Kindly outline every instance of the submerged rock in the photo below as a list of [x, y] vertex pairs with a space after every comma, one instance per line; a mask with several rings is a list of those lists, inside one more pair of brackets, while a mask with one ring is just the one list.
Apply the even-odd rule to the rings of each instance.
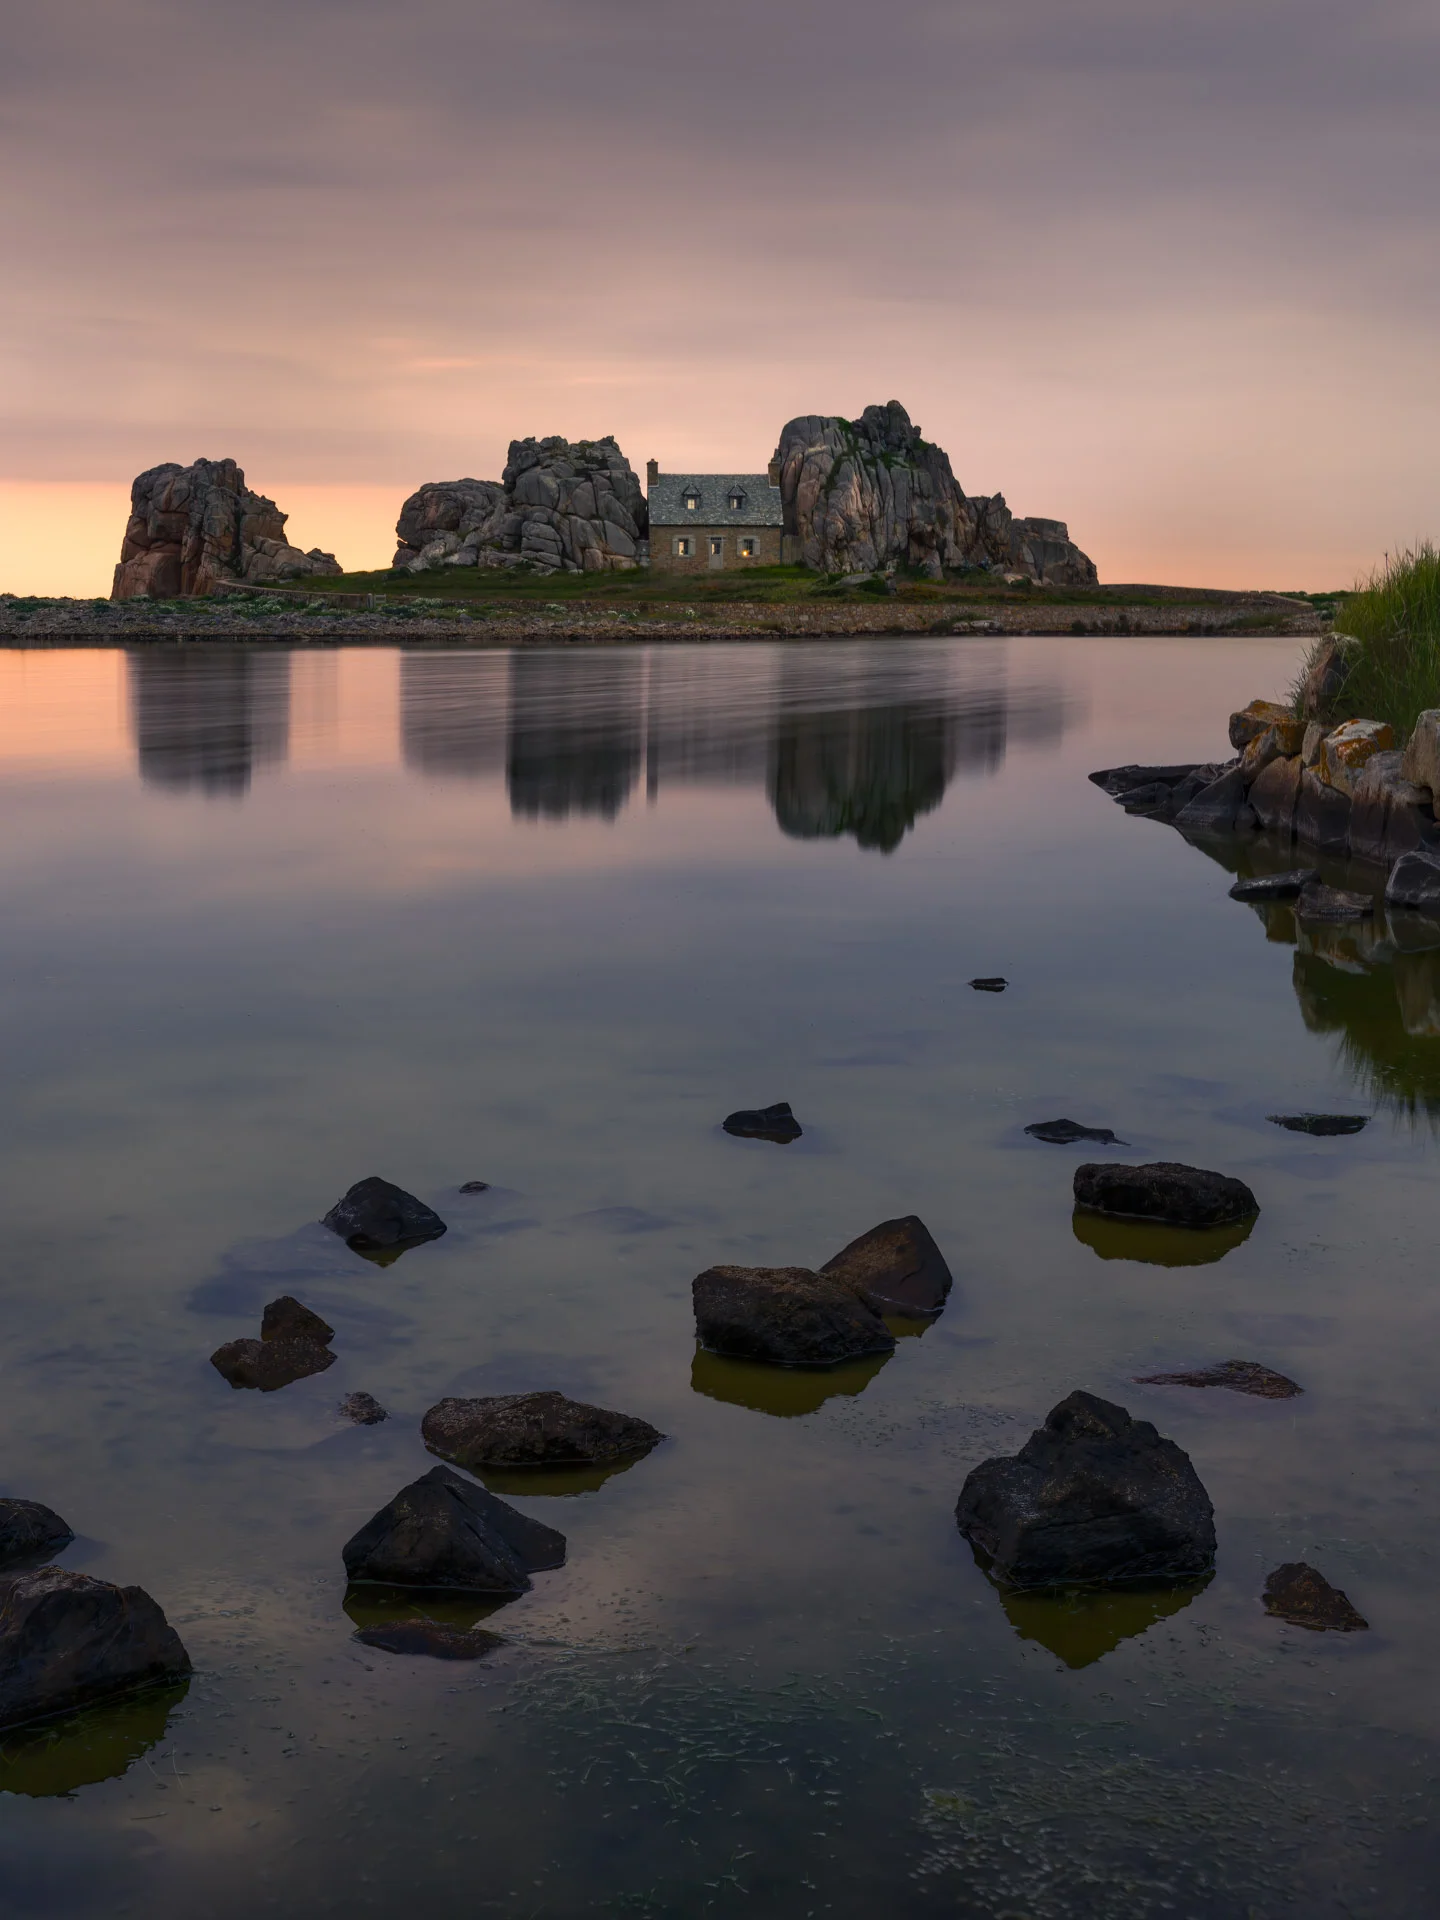
[[953, 1284], [951, 1272], [931, 1234], [916, 1215], [884, 1221], [850, 1243], [820, 1269], [820, 1275], [842, 1282], [877, 1313], [924, 1319], [939, 1315]]
[[1120, 1167], [1111, 1163], [1084, 1163], [1074, 1171], [1074, 1195], [1077, 1206], [1116, 1218], [1150, 1220], [1185, 1227], [1207, 1228], [1237, 1223], [1259, 1213], [1258, 1203], [1247, 1185], [1234, 1177], [1177, 1163], [1160, 1162]]
[[1187, 1579], [1206, 1572], [1213, 1563], [1216, 1544], [1212, 1505], [1187, 1455], [1146, 1421], [1134, 1421], [1125, 1409], [1079, 1390], [1057, 1405], [1016, 1456], [985, 1461], [968, 1475], [955, 1512], [960, 1530], [986, 1559], [993, 1577], [1014, 1588]]
[[1111, 1129], [1086, 1127], [1069, 1119], [1063, 1118], [1058, 1120], [1027, 1125], [1024, 1130], [1027, 1135], [1047, 1143], [1058, 1144], [1072, 1144], [1083, 1139], [1105, 1144], [1125, 1145]]
[[346, 1395], [338, 1405], [338, 1412], [356, 1424], [373, 1425], [384, 1421], [389, 1417], [386, 1410], [368, 1392], [358, 1391]]
[[1266, 1116], [1270, 1122], [1288, 1130], [1321, 1137], [1354, 1135], [1363, 1130], [1368, 1123], [1368, 1116], [1309, 1113], [1288, 1115], [1274, 1114]]
[[15, 1566], [42, 1556], [47, 1557], [59, 1551], [74, 1538], [74, 1532], [60, 1516], [42, 1503], [20, 1498], [0, 1498], [0, 1568]]
[[972, 978], [968, 983], [973, 990], [996, 993], [1005, 991], [1009, 983], [1004, 977], [993, 976]]
[[343, 1550], [344, 1567], [351, 1581], [517, 1595], [530, 1589], [530, 1573], [562, 1566], [565, 1556], [565, 1536], [530, 1519], [443, 1465], [407, 1485], [348, 1541]]
[[211, 1355], [211, 1363], [234, 1388], [257, 1389], [263, 1392], [274, 1391], [298, 1380], [327, 1370], [336, 1360], [335, 1354], [318, 1341], [292, 1338], [267, 1340], [239, 1339], [224, 1344]]
[[1229, 890], [1229, 897], [1242, 901], [1263, 901], [1293, 898], [1299, 895], [1304, 888], [1318, 882], [1320, 878], [1319, 871], [1310, 867], [1238, 880]]
[[1297, 899], [1295, 908], [1298, 918], [1319, 921], [1346, 921], [1372, 917], [1375, 905], [1371, 896], [1313, 883], [1304, 888]]
[[807, 1269], [716, 1266], [697, 1276], [692, 1288], [698, 1338], [703, 1346], [715, 1353], [782, 1366], [827, 1367], [868, 1354], [892, 1351], [896, 1340], [879, 1315], [842, 1282]]
[[182, 1678], [191, 1672], [191, 1660], [158, 1604], [139, 1587], [124, 1587], [53, 1566], [0, 1579], [0, 1728], [55, 1715], [107, 1698]]
[[1222, 1387], [1256, 1397], [1283, 1399], [1297, 1396], [1304, 1391], [1293, 1380], [1258, 1363], [1232, 1360], [1208, 1368], [1135, 1377], [1138, 1384], [1165, 1384], [1199, 1388]]
[[802, 1127], [796, 1122], [789, 1102], [779, 1102], [765, 1108], [754, 1110], [739, 1110], [727, 1116], [722, 1123], [723, 1131], [739, 1137], [764, 1139], [779, 1144], [786, 1144], [802, 1136]]
[[459, 1189], [460, 1193], [473, 1194], [490, 1190], [491, 1183], [481, 1180], [471, 1180], [462, 1184]]
[[473, 1471], [481, 1467], [543, 1467], [606, 1463], [644, 1452], [665, 1437], [645, 1420], [572, 1400], [556, 1391], [545, 1391], [519, 1395], [442, 1399], [425, 1414], [420, 1431], [428, 1449]]
[[403, 1189], [377, 1176], [371, 1176], [353, 1185], [323, 1218], [323, 1224], [346, 1241], [352, 1250], [363, 1253], [393, 1249], [403, 1250], [438, 1238], [448, 1230], [445, 1222], [427, 1205]]
[[1343, 1592], [1334, 1588], [1310, 1564], [1299, 1562], [1281, 1565], [1267, 1579], [1264, 1594], [1264, 1605], [1267, 1613], [1311, 1630], [1368, 1631], [1368, 1623], [1353, 1606]]
[[334, 1329], [319, 1316], [291, 1296], [282, 1296], [264, 1306], [262, 1319], [261, 1336], [264, 1341], [295, 1339], [310, 1340], [322, 1346], [334, 1336]]
[[411, 1620], [393, 1624], [363, 1627], [351, 1637], [357, 1642], [371, 1648], [400, 1655], [422, 1656], [451, 1660], [475, 1660], [504, 1644], [502, 1636], [480, 1628], [464, 1629], [429, 1620]]
[[1392, 868], [1386, 884], [1384, 899], [1387, 906], [1440, 916], [1440, 856], [1418, 851], [1404, 853]]

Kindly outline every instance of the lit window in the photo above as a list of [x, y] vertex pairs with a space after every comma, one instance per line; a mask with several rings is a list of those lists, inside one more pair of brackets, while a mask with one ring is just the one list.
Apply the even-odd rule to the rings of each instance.
[[699, 492], [694, 490], [688, 490], [684, 496], [684, 506], [687, 511], [694, 512], [698, 510], [701, 504], [701, 496]]
[[754, 538], [744, 537], [739, 540], [739, 557], [751, 558], [755, 557], [756, 548]]
[[678, 557], [688, 557], [692, 554], [693, 548], [691, 540], [687, 537], [680, 537], [675, 540], [675, 552]]
[[746, 504], [746, 495], [741, 490], [732, 490], [728, 497], [728, 506], [731, 511], [742, 511]]
[[709, 540], [709, 553], [712, 558], [721, 557], [723, 552], [723, 538], [711, 536]]

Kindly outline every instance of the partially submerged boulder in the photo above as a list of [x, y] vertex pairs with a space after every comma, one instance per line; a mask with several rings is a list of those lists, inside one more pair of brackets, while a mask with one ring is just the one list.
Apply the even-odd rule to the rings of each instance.
[[139, 1587], [122, 1587], [76, 1572], [52, 1566], [0, 1578], [0, 1729], [60, 1714], [121, 1694], [183, 1678], [191, 1672], [191, 1660], [158, 1604]]
[[1183, 831], [1218, 833], [1235, 831], [1240, 812], [1246, 801], [1246, 784], [1242, 769], [1235, 765], [1221, 774], [1186, 802], [1174, 816], [1174, 824]]
[[1159, 1162], [1133, 1166], [1088, 1162], [1075, 1169], [1074, 1194], [1077, 1207], [1122, 1219], [1155, 1221], [1183, 1227], [1208, 1228], [1233, 1224], [1257, 1215], [1259, 1204], [1246, 1184], [1234, 1177], [1177, 1163]]
[[1262, 829], [1288, 841], [1292, 833], [1301, 789], [1302, 763], [1297, 755], [1272, 759], [1256, 776], [1248, 789], [1246, 800]]
[[1319, 882], [1320, 876], [1318, 870], [1313, 868], [1299, 868], [1280, 873], [1270, 874], [1238, 880], [1229, 890], [1230, 898], [1242, 901], [1262, 901], [1292, 899], [1298, 896], [1306, 887]]
[[300, 1379], [323, 1372], [335, 1363], [336, 1355], [319, 1340], [300, 1338], [275, 1338], [270, 1340], [238, 1339], [225, 1343], [211, 1355], [211, 1363], [234, 1389], [256, 1389], [263, 1392], [275, 1391]]
[[726, 1117], [721, 1124], [724, 1131], [737, 1137], [758, 1138], [780, 1144], [787, 1144], [802, 1136], [802, 1130], [788, 1102], [778, 1102], [764, 1108], [753, 1110], [737, 1110]]
[[1311, 1630], [1359, 1631], [1368, 1629], [1368, 1623], [1353, 1606], [1343, 1592], [1333, 1587], [1308, 1563], [1298, 1562], [1281, 1565], [1267, 1578], [1263, 1601], [1267, 1613]]
[[399, 1251], [436, 1239], [447, 1231], [447, 1225], [430, 1207], [404, 1190], [376, 1175], [357, 1182], [323, 1218], [323, 1224], [346, 1241], [353, 1251], [365, 1254]]
[[1111, 1129], [1088, 1127], [1067, 1118], [1052, 1121], [1028, 1124], [1024, 1130], [1027, 1135], [1043, 1142], [1054, 1144], [1073, 1144], [1081, 1140], [1092, 1140], [1102, 1144], [1125, 1145]]
[[1299, 918], [1317, 921], [1342, 922], [1370, 918], [1375, 910], [1375, 902], [1371, 896], [1314, 882], [1305, 887], [1296, 900], [1295, 911]]
[[1211, 1367], [1136, 1377], [1137, 1384], [1163, 1384], [1199, 1388], [1220, 1387], [1256, 1397], [1279, 1399], [1295, 1397], [1304, 1391], [1293, 1380], [1258, 1363], [1238, 1360], [1232, 1360]]
[[1003, 976], [982, 976], [971, 979], [968, 983], [972, 990], [990, 993], [1004, 992], [1008, 986], [1008, 982]]
[[919, 1217], [912, 1215], [884, 1221], [847, 1245], [819, 1270], [820, 1276], [841, 1282], [878, 1314], [930, 1320], [939, 1315], [953, 1284], [952, 1275], [935, 1241]]
[[1180, 1580], [1206, 1572], [1213, 1564], [1216, 1542], [1212, 1504], [1187, 1455], [1146, 1421], [1133, 1420], [1124, 1408], [1079, 1390], [1057, 1405], [1016, 1456], [985, 1461], [968, 1475], [956, 1509], [957, 1523], [1001, 1583], [1016, 1588]]
[[1287, 1130], [1320, 1137], [1331, 1137], [1353, 1135], [1363, 1130], [1368, 1123], [1369, 1116], [1349, 1114], [1300, 1113], [1287, 1115], [1273, 1114], [1266, 1116], [1269, 1121]]
[[261, 1339], [267, 1341], [298, 1339], [309, 1340], [321, 1345], [333, 1338], [335, 1330], [317, 1314], [305, 1307], [295, 1297], [286, 1295], [269, 1302], [262, 1313]]
[[381, 1423], [389, 1417], [387, 1412], [370, 1393], [357, 1390], [345, 1396], [338, 1405], [337, 1411], [355, 1424], [371, 1426]]
[[525, 1394], [471, 1398], [445, 1398], [429, 1409], [422, 1422], [421, 1434], [429, 1450], [468, 1469], [566, 1466], [607, 1463], [648, 1451], [665, 1436], [643, 1419], [571, 1400], [559, 1392], [544, 1391]]
[[43, 1556], [48, 1557], [59, 1551], [74, 1538], [73, 1529], [53, 1510], [39, 1502], [21, 1498], [2, 1498], [0, 1502], [0, 1568], [14, 1567]]
[[565, 1561], [564, 1535], [528, 1518], [446, 1466], [439, 1466], [404, 1488], [344, 1545], [343, 1561], [351, 1581], [515, 1596], [529, 1589], [531, 1572], [555, 1568]]
[[1384, 899], [1387, 907], [1406, 909], [1440, 917], [1440, 854], [1417, 851], [1403, 854], [1391, 869], [1386, 885]]
[[868, 1354], [892, 1351], [896, 1342], [881, 1316], [843, 1282], [801, 1267], [753, 1268], [717, 1265], [697, 1276], [692, 1287], [698, 1338], [704, 1347], [720, 1355], [795, 1367], [827, 1367]]

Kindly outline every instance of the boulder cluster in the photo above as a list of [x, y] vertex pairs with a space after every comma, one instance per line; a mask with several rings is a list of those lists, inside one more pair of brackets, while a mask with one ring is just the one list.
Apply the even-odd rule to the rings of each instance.
[[287, 543], [284, 531], [287, 519], [273, 501], [251, 490], [235, 461], [198, 459], [187, 466], [166, 462], [139, 475], [132, 484], [131, 509], [110, 597], [116, 601], [212, 594], [234, 584], [264, 585], [305, 578], [340, 575], [342, 568], [333, 556], [316, 549], [305, 552]]

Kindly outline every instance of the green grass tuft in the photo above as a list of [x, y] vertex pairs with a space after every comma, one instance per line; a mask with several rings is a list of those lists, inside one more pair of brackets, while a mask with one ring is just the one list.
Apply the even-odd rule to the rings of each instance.
[[1401, 739], [1408, 736], [1420, 711], [1440, 706], [1440, 550], [1428, 540], [1415, 549], [1393, 555], [1337, 607], [1336, 630], [1352, 639], [1350, 669], [1340, 701], [1345, 717], [1363, 717], [1388, 721]]

